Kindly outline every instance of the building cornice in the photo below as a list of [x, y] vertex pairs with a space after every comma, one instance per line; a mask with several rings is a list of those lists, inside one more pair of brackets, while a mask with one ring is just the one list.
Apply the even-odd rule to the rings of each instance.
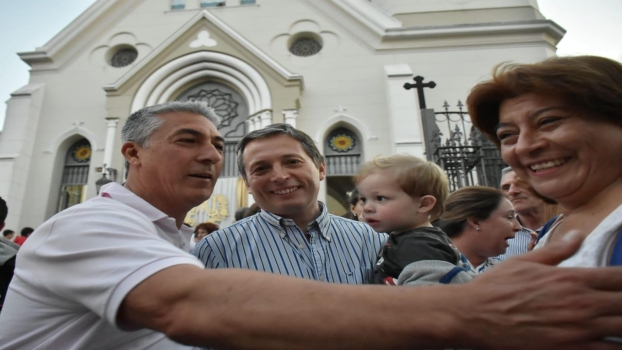
[[[405, 27], [401, 22], [370, 2], [362, 0], [301, 0], [308, 6], [317, 10], [329, 18], [333, 19], [335, 24], [348, 32], [362, 44], [371, 50], [377, 52], [446, 47], [465, 46], [479, 46], [486, 45], [534, 43], [535, 41], [544, 42], [554, 47], [562, 38], [565, 33], [564, 29], [551, 20], [536, 20], [439, 26], [416, 26]], [[535, 39], [533, 34], [543, 34], [547, 36]], [[478, 40], [456, 41], [463, 38], [476, 38]]]
[[98, 0], [67, 26], [62, 30], [43, 46], [37, 48], [33, 51], [18, 53], [19, 57], [26, 63], [30, 65], [41, 63], [53, 63], [52, 57], [73, 40], [87, 30], [92, 23], [120, 0]]

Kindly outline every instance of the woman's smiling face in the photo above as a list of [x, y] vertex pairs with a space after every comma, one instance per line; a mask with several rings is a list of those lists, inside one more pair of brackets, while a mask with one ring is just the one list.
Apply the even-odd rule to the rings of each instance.
[[563, 206], [575, 206], [583, 203], [602, 191], [608, 186], [622, 178], [622, 127], [571, 109], [566, 103], [554, 98], [530, 94], [526, 94], [504, 101], [500, 106], [497, 136], [500, 140], [502, 157], [516, 172], [520, 177], [530, 183], [538, 193], [557, 201]]

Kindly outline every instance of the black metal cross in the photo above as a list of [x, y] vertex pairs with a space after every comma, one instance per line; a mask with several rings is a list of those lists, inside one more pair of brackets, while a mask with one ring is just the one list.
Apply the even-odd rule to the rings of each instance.
[[407, 83], [403, 86], [406, 90], [410, 90], [412, 88], [416, 88], [417, 90], [420, 108], [421, 109], [425, 109], [426, 107], [425, 99], [424, 94], [424, 90], [422, 90], [426, 87], [433, 88], [437, 85], [436, 84], [435, 82], [431, 81], [427, 83], [423, 83], [424, 77], [420, 76], [417, 76], [413, 78], [416, 83], [415, 84]]

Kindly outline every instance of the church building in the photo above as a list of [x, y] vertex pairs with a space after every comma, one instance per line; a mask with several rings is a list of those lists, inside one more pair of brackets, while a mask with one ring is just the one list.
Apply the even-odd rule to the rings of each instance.
[[360, 164], [376, 156], [405, 153], [428, 158], [418, 89], [404, 89], [406, 83], [415, 84], [414, 78], [420, 75], [427, 108], [441, 110], [446, 101], [451, 107], [466, 99], [470, 89], [479, 81], [490, 76], [493, 67], [503, 62], [533, 63], [554, 55], [565, 30], [540, 14], [536, 0], [98, 0], [46, 44], [18, 56], [31, 67], [29, 83], [11, 94], [0, 140], [0, 195], [9, 203], [8, 227], [37, 226], [59, 211], [97, 195], [98, 186], [107, 181], [123, 182], [125, 164], [120, 152], [122, 127], [130, 114], [143, 107], [167, 101], [193, 99], [207, 101], [222, 119], [219, 130], [226, 139], [225, 166], [211, 198], [187, 215], [189, 225], [212, 220], [223, 227], [231, 223], [236, 209], [251, 202], [236, 167], [235, 144], [247, 133], [273, 123], [288, 123], [310, 135], [326, 158], [327, 173], [318, 198], [327, 204], [330, 212], [339, 216], [346, 211], [346, 192], [352, 189], [351, 179]]

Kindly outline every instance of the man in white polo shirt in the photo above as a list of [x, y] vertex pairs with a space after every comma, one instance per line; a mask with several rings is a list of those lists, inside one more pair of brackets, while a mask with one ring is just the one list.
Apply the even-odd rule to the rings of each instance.
[[604, 337], [622, 337], [622, 274], [620, 269], [560, 269], [551, 267], [577, 250], [578, 241], [555, 243], [507, 263], [466, 285], [417, 288], [396, 288], [337, 285], [237, 269], [205, 270], [201, 262], [186, 252], [191, 232], [181, 225], [188, 210], [208, 199], [222, 167], [223, 139], [217, 131], [214, 113], [198, 102], [175, 102], [144, 108], [130, 116], [122, 132], [122, 152], [130, 168], [125, 186], [113, 184], [103, 187], [98, 197], [59, 213], [40, 226], [19, 251], [15, 273], [0, 319], [0, 349], [187, 349], [187, 345], [248, 349], [334, 349], [445, 348], [450, 347], [516, 349], [603, 349]]

